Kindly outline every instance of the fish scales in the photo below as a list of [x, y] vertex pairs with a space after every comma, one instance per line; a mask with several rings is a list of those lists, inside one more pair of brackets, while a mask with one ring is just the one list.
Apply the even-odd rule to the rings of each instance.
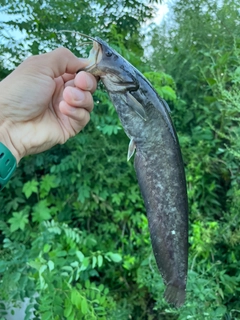
[[177, 136], [169, 114], [169, 108], [166, 102], [160, 98], [148, 80], [133, 66], [116, 52], [103, 40], [96, 38], [89, 60], [89, 64], [84, 70], [100, 77], [106, 88], [115, 107], [124, 129], [130, 139], [129, 152], [131, 157], [135, 147], [136, 151], [134, 165], [144, 203], [146, 208], [153, 251], [157, 264], [166, 286], [165, 297], [167, 301], [177, 307], [184, 303], [187, 277], [188, 253], [188, 209], [186, 185], [184, 169], [181, 153]]

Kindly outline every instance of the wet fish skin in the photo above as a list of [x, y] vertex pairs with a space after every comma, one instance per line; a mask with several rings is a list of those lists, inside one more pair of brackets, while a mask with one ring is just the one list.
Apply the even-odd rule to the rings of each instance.
[[181, 153], [177, 136], [169, 114], [169, 108], [166, 102], [160, 98], [150, 83], [141, 73], [100, 38], [95, 38], [102, 56], [93, 64], [85, 70], [101, 78], [115, 107], [124, 129], [130, 140], [129, 151], [130, 157], [136, 147], [136, 152], [134, 164], [142, 196], [146, 207], [153, 250], [157, 264], [166, 286], [165, 295], [166, 300], [178, 308], [185, 302], [188, 259], [188, 204], [184, 168]]

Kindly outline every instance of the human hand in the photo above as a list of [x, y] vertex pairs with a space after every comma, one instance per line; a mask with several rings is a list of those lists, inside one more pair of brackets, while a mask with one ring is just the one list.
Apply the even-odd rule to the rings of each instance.
[[83, 68], [87, 65], [87, 61], [83, 59], [79, 59], [75, 56], [67, 48], [59, 48], [49, 53], [33, 56], [28, 58], [21, 64], [6, 78], [0, 82], [0, 142], [4, 143], [15, 157], [18, 163], [25, 155], [38, 153], [48, 149], [57, 144], [61, 144], [65, 142], [71, 137], [77, 134], [88, 122], [90, 118], [89, 114], [93, 108], [93, 101], [91, 93], [96, 89], [97, 81], [92, 75], [85, 72], [81, 72], [76, 75], [76, 71]]

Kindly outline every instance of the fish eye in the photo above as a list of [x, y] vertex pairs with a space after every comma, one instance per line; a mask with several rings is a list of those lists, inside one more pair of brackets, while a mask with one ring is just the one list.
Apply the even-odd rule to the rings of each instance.
[[112, 55], [112, 51], [108, 50], [105, 52], [105, 53], [107, 57], [111, 57]]

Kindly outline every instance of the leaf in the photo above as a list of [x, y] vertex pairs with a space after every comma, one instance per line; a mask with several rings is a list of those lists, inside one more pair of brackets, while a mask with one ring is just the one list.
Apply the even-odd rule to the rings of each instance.
[[83, 315], [87, 314], [88, 310], [88, 304], [86, 298], [82, 297], [81, 302], [81, 310], [83, 314]]
[[79, 266], [79, 262], [77, 261], [75, 261], [70, 264], [73, 268], [78, 268]]
[[215, 316], [218, 317], [223, 317], [225, 315], [226, 311], [227, 311], [225, 306], [221, 306], [217, 308], [215, 312]]
[[52, 316], [52, 312], [50, 311], [48, 311], [46, 312], [41, 315], [41, 319], [44, 320], [48, 320], [53, 319]]
[[117, 204], [118, 205], [120, 204], [122, 199], [124, 195], [124, 194], [123, 192], [120, 192], [112, 194], [112, 202]]
[[13, 217], [8, 220], [8, 221], [10, 224], [10, 231], [13, 232], [19, 229], [24, 230], [26, 225], [29, 221], [28, 219], [28, 215], [23, 212], [25, 211], [21, 211], [19, 212], [15, 212], [13, 213]]
[[37, 261], [31, 261], [27, 263], [29, 264], [28, 265], [37, 270], [40, 270], [40, 268], [42, 264], [41, 262]]
[[84, 260], [84, 256], [82, 252], [78, 250], [77, 252], [76, 250], [76, 254], [80, 262], [82, 262]]
[[73, 309], [73, 306], [70, 302], [70, 301], [67, 302], [67, 306], [64, 310], [64, 315], [67, 319], [69, 317]]
[[75, 310], [71, 310], [74, 311], [68, 316], [67, 320], [76, 320]]
[[113, 134], [117, 134], [120, 129], [121, 131], [121, 127], [117, 125], [111, 125], [105, 124], [104, 127], [99, 127], [100, 130], [103, 134], [111, 136]]
[[81, 309], [81, 301], [82, 297], [79, 292], [75, 289], [73, 289], [71, 293], [71, 300], [72, 304], [76, 306], [79, 309]]
[[160, 91], [160, 94], [164, 99], [172, 101], [176, 100], [177, 96], [176, 97], [176, 92], [169, 86], [163, 86]]
[[59, 250], [61, 251], [57, 251], [56, 256], [59, 257], [65, 257], [67, 254], [67, 252], [63, 250]]
[[40, 183], [40, 197], [43, 198], [48, 194], [50, 190], [57, 187], [58, 185], [55, 175], [51, 175], [47, 174], [48, 175], [43, 176]]
[[51, 218], [51, 211], [48, 207], [48, 205], [47, 200], [41, 200], [34, 206], [32, 215], [33, 217], [33, 221], [36, 222], [41, 222], [46, 220], [50, 220]]
[[97, 260], [96, 256], [93, 256], [92, 259], [92, 268], [94, 269], [96, 265], [97, 261]]
[[82, 262], [82, 264], [80, 268], [80, 271], [83, 271], [87, 269], [89, 265], [89, 258], [87, 257], [85, 257]]
[[82, 203], [84, 203], [85, 199], [90, 197], [90, 187], [86, 185], [84, 185], [79, 188], [78, 200]]
[[113, 262], [121, 262], [122, 260], [122, 258], [120, 254], [116, 253], [108, 252], [107, 255]]
[[49, 260], [47, 264], [48, 264], [49, 269], [51, 272], [54, 268], [54, 262], [50, 260]]
[[206, 79], [210, 86], [211, 86], [217, 83], [216, 79], [212, 78], [208, 78]]
[[98, 263], [98, 267], [101, 267], [103, 263], [103, 259], [102, 255], [98, 255], [97, 259]]
[[25, 183], [22, 190], [25, 195], [27, 199], [34, 193], [38, 193], [38, 185], [39, 185], [38, 181], [37, 181], [33, 179], [34, 180], [29, 181]]
[[70, 266], [64, 266], [63, 265], [62, 270], [70, 271], [68, 272], [73, 272], [73, 268]]
[[51, 245], [50, 245], [47, 243], [46, 243], [43, 248], [43, 252], [46, 253], [50, 251], [51, 247]]
[[47, 269], [47, 265], [42, 265], [39, 270], [39, 274], [41, 274]]
[[85, 283], [85, 286], [88, 290], [91, 286], [91, 284], [88, 278]]
[[66, 272], [61, 272], [61, 276], [65, 277], [69, 277], [69, 274]]
[[101, 292], [104, 290], [104, 286], [105, 285], [101, 284], [100, 285], [98, 288]]

